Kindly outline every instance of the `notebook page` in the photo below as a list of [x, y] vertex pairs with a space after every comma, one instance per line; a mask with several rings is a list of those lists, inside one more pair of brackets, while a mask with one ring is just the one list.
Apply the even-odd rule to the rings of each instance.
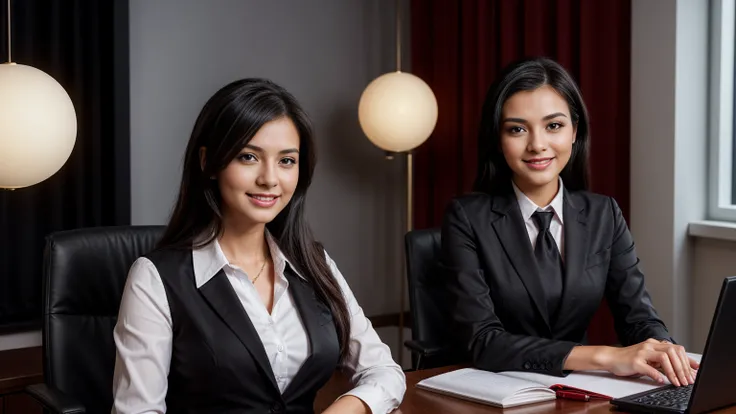
[[[499, 373], [505, 376], [513, 377], [518, 379], [537, 382], [546, 386], [551, 386], [557, 384], [565, 385], [587, 391], [609, 396], [615, 398], [619, 398], [641, 392], [648, 391], [670, 383], [665, 377], [665, 384], [659, 384], [647, 377], [640, 377], [636, 378], [626, 377], [619, 377], [605, 371], [579, 371], [572, 373], [566, 377], [559, 377], [535, 373], [519, 372], [505, 372]], [[693, 360], [700, 361], [701, 355], [688, 353]]]
[[[496, 406], [509, 406], [521, 403], [528, 403], [555, 399], [555, 393], [539, 384], [531, 383], [522, 379], [513, 378], [486, 371], [466, 368], [424, 379], [418, 383], [417, 387], [447, 394], [454, 395]], [[517, 395], [521, 393], [530, 394], [525, 396]]]
[[604, 371], [586, 371], [572, 373], [566, 377], [558, 377], [535, 373], [515, 372], [505, 372], [504, 375], [524, 380], [528, 380], [542, 383], [548, 386], [559, 384], [595, 393], [617, 398], [657, 388], [663, 385], [647, 378], [628, 378], [618, 377]]

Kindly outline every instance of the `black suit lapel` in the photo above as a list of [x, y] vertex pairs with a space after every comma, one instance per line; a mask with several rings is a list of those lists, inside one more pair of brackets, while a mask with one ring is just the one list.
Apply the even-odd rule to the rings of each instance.
[[535, 306], [545, 322], [547, 329], [551, 331], [545, 293], [543, 289], [531, 244], [517, 201], [513, 193], [505, 195], [500, 195], [493, 198], [492, 210], [502, 215], [492, 223], [494, 229], [510, 261], [521, 279]]
[[566, 324], [566, 316], [573, 315], [576, 301], [576, 287], [580, 286], [579, 282], [585, 271], [584, 266], [588, 251], [588, 244], [587, 217], [584, 213], [583, 203], [573, 194], [565, 190], [563, 208], [564, 232], [564, 246], [565, 266], [563, 292], [558, 313], [557, 324]]
[[[295, 398], [296, 394], [308, 390], [315, 390], [319, 388], [319, 384], [314, 384], [322, 378], [318, 374], [323, 369], [314, 365], [320, 362], [314, 355], [330, 354], [326, 347], [329, 347], [331, 338], [329, 330], [331, 329], [334, 337], [334, 328], [332, 315], [328, 307], [317, 299], [314, 289], [303, 279], [296, 274], [287, 263], [285, 274], [289, 283], [289, 288], [295, 305], [303, 323], [310, 343], [310, 354], [284, 392], [283, 396], [285, 400], [289, 401]], [[335, 368], [337, 365], [337, 360], [335, 360]]]
[[262, 342], [256, 330], [226, 276], [224, 270], [220, 270], [217, 274], [199, 289], [202, 295], [248, 350], [261, 369], [264, 375], [278, 392], [278, 387]]

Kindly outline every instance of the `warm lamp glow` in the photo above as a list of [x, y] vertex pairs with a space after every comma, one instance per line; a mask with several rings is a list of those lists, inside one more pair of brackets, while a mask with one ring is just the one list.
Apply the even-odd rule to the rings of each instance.
[[437, 101], [430, 87], [418, 77], [409, 73], [393, 72], [378, 77], [369, 84], [361, 96], [359, 104], [359, 120], [364, 133], [376, 146], [387, 151], [396, 152], [402, 152], [412, 150], [422, 144], [431, 134], [436, 124], [438, 113]]
[[77, 131], [77, 122], [75, 110], [70, 97], [59, 83], [46, 73], [30, 66], [12, 63], [0, 64], [0, 188], [19, 188], [33, 185], [46, 179], [58, 171], [69, 158], [75, 143]]

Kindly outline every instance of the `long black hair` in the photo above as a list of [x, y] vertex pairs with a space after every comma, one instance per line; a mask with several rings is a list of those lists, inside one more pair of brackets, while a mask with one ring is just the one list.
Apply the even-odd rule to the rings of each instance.
[[510, 97], [521, 91], [531, 91], [548, 84], [567, 101], [573, 125], [577, 131], [570, 159], [560, 174], [566, 188], [572, 190], [587, 190], [589, 181], [588, 159], [589, 143], [589, 117], [580, 91], [574, 80], [562, 66], [554, 61], [546, 58], [532, 58], [519, 61], [508, 66], [490, 88], [486, 96], [482, 111], [478, 142], [478, 167], [473, 191], [499, 194], [511, 191], [512, 172], [505, 159], [501, 147], [501, 126], [503, 106]]
[[[291, 120], [297, 129], [300, 139], [299, 178], [293, 197], [284, 209], [266, 227], [286, 257], [312, 285], [320, 300], [330, 307], [334, 318], [340, 346], [340, 361], [344, 360], [349, 352], [350, 320], [346, 302], [337, 281], [332, 274], [322, 246], [315, 241], [304, 215], [305, 199], [315, 168], [316, 158], [311, 121], [294, 97], [282, 87], [266, 79], [249, 78], [230, 83], [215, 93], [204, 106], [197, 119], [186, 149], [179, 195], [170, 219], [158, 248], [192, 249], [211, 243], [223, 233], [222, 201], [217, 182], [211, 178], [228, 166], [265, 123], [286, 117]], [[206, 147], [204, 167], [200, 161], [200, 150]]]

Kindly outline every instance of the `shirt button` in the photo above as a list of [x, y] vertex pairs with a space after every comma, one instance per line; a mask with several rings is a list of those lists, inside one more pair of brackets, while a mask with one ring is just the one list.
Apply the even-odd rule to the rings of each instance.
[[274, 323], [274, 321], [272, 317], [269, 317], [268, 319], [268, 323], [269, 325], [273, 325]]
[[284, 350], [284, 346], [280, 344], [279, 344], [277, 348], [278, 352], [283, 352]]

